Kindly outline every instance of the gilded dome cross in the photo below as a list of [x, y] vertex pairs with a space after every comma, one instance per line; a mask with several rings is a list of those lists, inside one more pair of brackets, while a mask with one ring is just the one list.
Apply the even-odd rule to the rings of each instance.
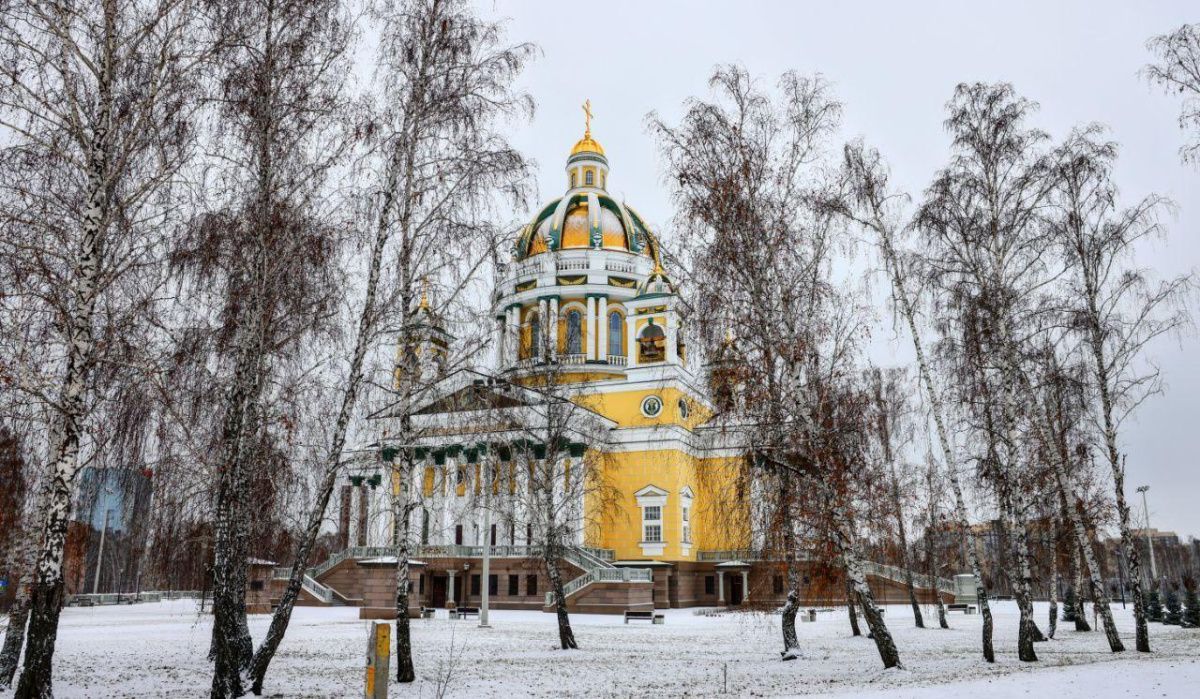
[[590, 98], [581, 106], [585, 114], [585, 137], [590, 135], [590, 122], [593, 116], [591, 109]]

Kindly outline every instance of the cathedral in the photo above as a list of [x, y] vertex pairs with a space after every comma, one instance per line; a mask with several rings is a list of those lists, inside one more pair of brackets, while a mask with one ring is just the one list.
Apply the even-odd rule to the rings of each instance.
[[[542, 514], [527, 496], [532, 478], [551, 473], [565, 540], [562, 568], [569, 609], [615, 614], [632, 609], [781, 603], [785, 596], [782, 563], [762, 560], [749, 523], [752, 495], [738, 486], [745, 455], [725, 429], [707, 389], [714, 366], [697, 367], [689, 360], [681, 301], [664, 263], [659, 239], [633, 207], [609, 194], [610, 163], [604, 149], [591, 133], [589, 104], [587, 126], [565, 159], [565, 194], [543, 205], [513, 240], [512, 262], [497, 269], [491, 305], [494, 370], [445, 370], [453, 339], [424, 297], [411, 318], [417, 337], [414, 360], [396, 366], [416, 366], [425, 389], [407, 412], [410, 438], [402, 445], [386, 435], [400, 434], [395, 410], [373, 415], [383, 439], [355, 457], [340, 497], [338, 552], [309, 571], [304, 590], [306, 603], [358, 605], [363, 618], [394, 616], [395, 540], [400, 530], [392, 515], [393, 495], [402, 494], [411, 512], [407, 527], [411, 544], [410, 611], [423, 607], [478, 606], [485, 584], [491, 608], [550, 609], [549, 584], [540, 556]], [[416, 465], [405, 477], [393, 467], [403, 449]], [[813, 593], [823, 586], [806, 579]]]

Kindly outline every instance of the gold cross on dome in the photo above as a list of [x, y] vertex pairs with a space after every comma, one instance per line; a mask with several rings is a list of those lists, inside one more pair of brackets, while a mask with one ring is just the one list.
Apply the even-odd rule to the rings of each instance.
[[590, 98], [581, 106], [585, 114], [585, 134], [590, 135], [590, 122], [593, 116], [591, 109]]

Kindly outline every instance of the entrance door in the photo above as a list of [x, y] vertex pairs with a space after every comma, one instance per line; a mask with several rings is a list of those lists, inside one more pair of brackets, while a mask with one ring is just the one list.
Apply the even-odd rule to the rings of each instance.
[[441, 608], [445, 606], [447, 598], [447, 578], [444, 576], [431, 576], [432, 582], [432, 587], [430, 603], [429, 607], [436, 608]]
[[730, 579], [730, 604], [736, 606], [742, 604], [744, 592], [742, 584], [743, 582], [740, 573], [734, 573]]
[[679, 608], [678, 579], [678, 575], [668, 574], [668, 603], [671, 608]]

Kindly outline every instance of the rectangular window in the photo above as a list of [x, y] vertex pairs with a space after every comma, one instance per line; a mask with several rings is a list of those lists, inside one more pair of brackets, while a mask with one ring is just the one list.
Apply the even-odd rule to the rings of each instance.
[[424, 595], [425, 591], [425, 576], [421, 575], [418, 580], [419, 580], [419, 594]]
[[488, 589], [489, 595], [494, 596], [498, 595], [498, 582], [499, 576], [495, 574], [490, 574], [488, 580]]
[[773, 579], [773, 588], [775, 594], [782, 594], [784, 590], [784, 585], [783, 576], [779, 575], [775, 575]]
[[648, 505], [643, 508], [643, 541], [649, 543], [657, 543], [662, 542], [662, 525], [661, 506], [655, 505]]
[[537, 596], [538, 580], [536, 574], [531, 574], [526, 576], [526, 596]]
[[433, 467], [426, 467], [424, 471], [423, 486], [423, 492], [425, 497], [431, 497], [434, 491], [435, 477], [435, 471]]
[[481, 578], [480, 574], [472, 574], [471, 579], [471, 596], [479, 596], [481, 587]]
[[519, 592], [519, 575], [515, 574], [508, 574], [508, 596], [518, 596]]
[[455, 544], [461, 546], [463, 543], [463, 525], [456, 525], [455, 530]]
[[527, 524], [526, 531], [526, 545], [532, 545], [533, 536], [532, 529], [532, 524]]
[[705, 577], [704, 586], [706, 595], [715, 595], [716, 591], [715, 576], [709, 575]]
[[265, 589], [265, 581], [260, 579], [255, 579], [250, 582], [250, 591], [261, 591]]
[[497, 524], [492, 524], [490, 528], [490, 546], [497, 546]]

